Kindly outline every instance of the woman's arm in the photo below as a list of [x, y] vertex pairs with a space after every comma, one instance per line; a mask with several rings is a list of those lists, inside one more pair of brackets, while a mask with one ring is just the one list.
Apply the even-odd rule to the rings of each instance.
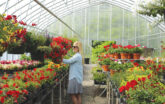
[[69, 59], [63, 59], [63, 63], [68, 64], [74, 63], [79, 60], [79, 59], [78, 55], [76, 55], [74, 56]]

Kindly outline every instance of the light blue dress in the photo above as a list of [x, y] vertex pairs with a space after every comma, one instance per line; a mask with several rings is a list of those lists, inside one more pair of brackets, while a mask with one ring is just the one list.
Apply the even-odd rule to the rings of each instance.
[[79, 84], [82, 84], [83, 78], [83, 70], [82, 61], [82, 57], [80, 53], [76, 53], [74, 56], [69, 59], [63, 59], [63, 63], [68, 64], [70, 64], [69, 75], [69, 80], [70, 80], [74, 78], [76, 79]]

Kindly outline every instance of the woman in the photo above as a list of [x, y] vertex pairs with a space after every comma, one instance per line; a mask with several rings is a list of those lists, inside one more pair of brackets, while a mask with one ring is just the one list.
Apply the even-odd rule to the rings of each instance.
[[82, 61], [82, 57], [80, 53], [81, 51], [82, 53], [81, 47], [82, 47], [80, 42], [75, 42], [73, 45], [73, 51], [75, 54], [74, 56], [69, 59], [63, 59], [63, 63], [68, 64], [70, 64], [69, 77], [69, 81], [68, 86], [67, 93], [71, 95], [72, 100], [74, 104], [81, 104], [81, 95], [80, 95], [83, 91], [82, 85], [83, 77], [83, 70]]

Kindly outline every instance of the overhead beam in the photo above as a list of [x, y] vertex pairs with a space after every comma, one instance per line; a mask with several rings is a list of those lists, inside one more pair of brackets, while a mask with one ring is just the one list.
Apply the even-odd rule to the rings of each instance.
[[78, 33], [74, 30], [67, 24], [62, 20], [58, 17], [52, 12], [38, 1], [39, 0], [33, 0], [38, 4], [48, 12], [53, 16], [59, 20], [61, 22], [72, 31], [81, 39], [81, 37], [79, 33]]

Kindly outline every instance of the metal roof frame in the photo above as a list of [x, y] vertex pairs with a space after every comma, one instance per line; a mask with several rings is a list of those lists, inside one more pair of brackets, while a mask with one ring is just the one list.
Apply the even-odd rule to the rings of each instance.
[[[74, 12], [76, 12], [84, 9], [94, 5], [99, 5], [99, 3], [108, 3], [108, 4], [116, 6], [131, 12], [134, 12], [131, 10], [132, 6], [132, 5], [136, 5], [135, 2], [136, 4], [135, 0], [89, 0], [70, 0], [66, 1], [62, 0], [52, 0], [47, 2], [46, 3], [46, 4], [43, 3], [44, 6], [49, 9], [51, 8], [51, 11], [55, 14], [60, 18], [62, 18]], [[18, 17], [21, 17], [21, 15], [28, 12], [28, 11], [32, 14], [26, 16], [21, 19], [26, 21], [30, 23], [36, 21], [41, 21], [37, 26], [44, 29], [48, 26], [51, 25], [51, 21], [52, 23], [57, 19], [53, 19], [53, 17], [49, 14], [43, 11], [45, 11], [44, 9], [41, 13], [40, 5], [39, 7], [38, 4], [34, 4], [30, 9], [34, 7], [36, 8], [33, 11], [29, 10], [29, 9], [22, 13], [23, 14], [18, 15]], [[19, 11], [19, 10], [24, 8], [29, 5], [31, 4], [29, 3], [35, 2], [35, 0], [29, 1], [31, 1], [22, 6], [18, 8], [14, 11], [11, 13], [14, 14]], [[7, 11], [11, 9], [12, 9], [25, 0], [21, 0], [17, 2], [16, 1], [15, 5], [9, 6], [11, 7], [6, 7], [5, 11]], [[151, 17], [140, 15], [139, 16], [145, 19], [150, 22], [153, 22], [155, 19]], [[158, 26], [161, 30], [165, 31], [165, 25], [163, 24], [159, 24]], [[8, 3], [9, 0], [7, 0], [0, 4], [0, 7], [4, 5], [8, 5], [5, 3]], [[45, 1], [46, 0], [39, 0], [41, 3]], [[44, 15], [36, 15], [40, 13], [41, 14], [46, 14]], [[50, 20], [48, 24], [47, 21], [47, 20]], [[40, 20], [37, 19], [40, 17]]]

